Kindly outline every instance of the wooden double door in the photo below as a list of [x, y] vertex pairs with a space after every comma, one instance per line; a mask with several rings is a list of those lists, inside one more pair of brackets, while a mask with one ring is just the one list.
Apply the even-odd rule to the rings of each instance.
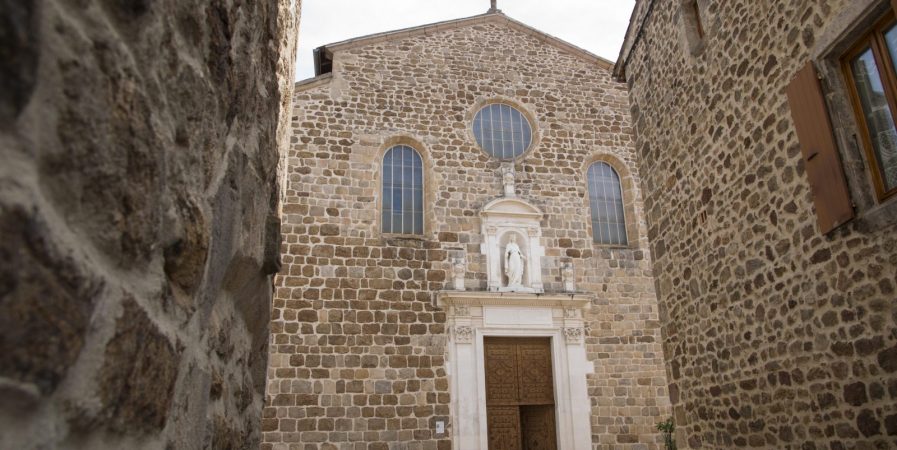
[[557, 443], [550, 338], [525, 338], [485, 337], [484, 342], [487, 418], [489, 450], [557, 450]]

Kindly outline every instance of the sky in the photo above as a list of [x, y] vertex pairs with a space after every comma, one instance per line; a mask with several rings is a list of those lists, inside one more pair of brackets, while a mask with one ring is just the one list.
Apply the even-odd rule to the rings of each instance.
[[[365, 35], [483, 14], [490, 8], [490, 0], [302, 0], [302, 6], [296, 76], [297, 81], [314, 77], [312, 51], [316, 47]], [[505, 15], [612, 61], [617, 59], [635, 0], [498, 0], [498, 7]]]

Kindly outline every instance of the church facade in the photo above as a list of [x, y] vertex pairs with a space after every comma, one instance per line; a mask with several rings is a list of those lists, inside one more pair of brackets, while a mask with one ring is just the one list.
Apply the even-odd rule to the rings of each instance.
[[662, 447], [655, 425], [670, 415], [659, 321], [626, 86], [613, 79], [611, 63], [493, 11], [484, 15], [350, 40], [316, 50], [316, 77], [295, 86], [291, 147], [282, 164], [285, 171], [282, 202], [283, 268], [276, 282], [262, 449], [654, 449]]

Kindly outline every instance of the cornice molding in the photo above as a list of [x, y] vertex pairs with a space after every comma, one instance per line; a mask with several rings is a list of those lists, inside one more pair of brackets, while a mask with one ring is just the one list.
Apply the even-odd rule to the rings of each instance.
[[451, 306], [506, 306], [531, 307], [588, 308], [596, 296], [585, 293], [559, 294], [543, 294], [533, 293], [474, 291], [441, 291], [436, 293], [436, 303], [438, 307], [445, 309]]

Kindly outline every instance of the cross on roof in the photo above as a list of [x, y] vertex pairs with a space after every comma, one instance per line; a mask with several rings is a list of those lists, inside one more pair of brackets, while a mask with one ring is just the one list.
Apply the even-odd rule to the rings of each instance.
[[491, 7], [489, 11], [490, 12], [496, 12], [497, 10], [497, 0], [491, 0]]

